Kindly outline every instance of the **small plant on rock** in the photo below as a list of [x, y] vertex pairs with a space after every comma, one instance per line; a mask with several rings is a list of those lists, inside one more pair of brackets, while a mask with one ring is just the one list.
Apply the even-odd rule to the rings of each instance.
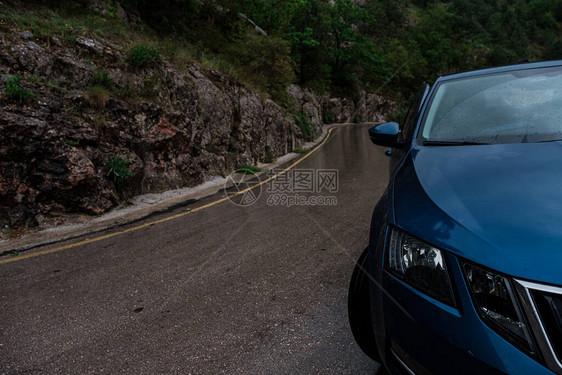
[[151, 75], [151, 76], [144, 79], [142, 88], [141, 88], [139, 93], [141, 97], [149, 100], [153, 100], [157, 98], [158, 94], [158, 92], [156, 89], [159, 79], [157, 75]]
[[130, 65], [137, 67], [142, 67], [146, 66], [150, 64], [161, 64], [162, 58], [158, 50], [154, 48], [142, 45], [137, 45], [132, 47], [129, 51], [127, 60]]
[[85, 95], [86, 98], [91, 105], [96, 108], [104, 108], [106, 103], [110, 97], [110, 91], [106, 87], [97, 85], [90, 88], [86, 90]]
[[118, 185], [120, 185], [132, 177], [132, 175], [129, 169], [130, 160], [125, 158], [120, 155], [109, 157], [106, 165], [108, 169], [107, 176], [112, 178], [114, 182]]
[[112, 89], [113, 87], [113, 81], [111, 77], [103, 71], [99, 71], [95, 73], [91, 76], [91, 81], [94, 86], [99, 86], [104, 87], [108, 89]]
[[32, 91], [24, 89], [20, 86], [21, 78], [19, 75], [14, 75], [6, 81], [6, 85], [4, 91], [7, 97], [9, 102], [23, 104], [31, 101], [35, 99], [37, 95], [32, 92]]

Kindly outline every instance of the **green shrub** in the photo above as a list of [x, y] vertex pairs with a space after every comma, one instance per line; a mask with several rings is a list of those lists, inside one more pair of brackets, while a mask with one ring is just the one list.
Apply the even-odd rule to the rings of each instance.
[[35, 99], [37, 95], [29, 90], [24, 89], [20, 86], [21, 78], [19, 75], [14, 75], [6, 81], [6, 85], [4, 91], [7, 97], [9, 102], [13, 103], [17, 103], [21, 104], [29, 102]]
[[322, 111], [322, 119], [324, 124], [331, 124], [335, 122], [336, 118], [334, 111], [326, 108]]
[[146, 66], [150, 64], [161, 64], [162, 58], [158, 50], [154, 48], [143, 45], [137, 45], [132, 47], [129, 51], [127, 61], [133, 66], [138, 67], [142, 67]]
[[301, 111], [302, 112], [299, 112], [295, 113], [294, 117], [295, 123], [299, 128], [301, 131], [304, 138], [308, 140], [313, 140], [313, 139], [316, 135], [316, 131], [310, 122], [308, 118], [307, 114]]
[[252, 175], [258, 172], [262, 171], [262, 169], [260, 167], [252, 165], [240, 165], [242, 166], [238, 166], [237, 170], [238, 172], [242, 172], [245, 174], [252, 174]]
[[266, 163], [272, 163], [276, 161], [276, 159], [272, 151], [269, 147], [267, 147], [265, 152], [264, 161]]
[[245, 72], [247, 79], [254, 85], [270, 94], [272, 99], [277, 102], [283, 104], [287, 104], [290, 99], [286, 89], [295, 79], [294, 68], [294, 63], [290, 56], [290, 43], [278, 37], [270, 36], [257, 35], [253, 32], [242, 33], [235, 43], [233, 53], [237, 56], [238, 62]]
[[130, 160], [123, 157], [119, 155], [108, 158], [106, 165], [108, 169], [107, 176], [112, 178], [115, 183], [119, 185], [126, 181], [132, 177], [132, 175], [129, 169]]
[[96, 108], [104, 108], [107, 101], [110, 97], [110, 91], [106, 87], [97, 85], [99, 86], [93, 86], [86, 90], [85, 95], [86, 98], [91, 105]]
[[94, 73], [91, 78], [91, 83], [95, 86], [99, 86], [104, 87], [108, 89], [112, 89], [113, 87], [113, 81], [111, 77], [109, 75], [102, 71], [97, 71], [99, 72]]

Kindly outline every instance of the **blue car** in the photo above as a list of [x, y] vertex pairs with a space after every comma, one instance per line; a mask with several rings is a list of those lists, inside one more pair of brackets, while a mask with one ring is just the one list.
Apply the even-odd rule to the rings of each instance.
[[351, 328], [356, 341], [363, 351], [373, 359], [381, 362], [390, 374], [562, 374], [562, 60], [495, 68], [441, 77], [431, 86], [424, 84], [419, 90], [401, 127], [393, 122], [377, 125], [368, 131], [374, 144], [389, 147], [391, 170], [388, 187], [373, 213], [369, 244], [358, 261], [350, 283], [348, 309]]

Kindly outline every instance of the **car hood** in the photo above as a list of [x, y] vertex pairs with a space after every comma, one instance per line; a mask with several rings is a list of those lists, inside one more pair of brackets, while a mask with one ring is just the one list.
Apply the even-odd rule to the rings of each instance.
[[424, 240], [448, 250], [457, 255], [516, 277], [562, 285], [562, 143], [558, 142], [492, 145], [413, 147], [394, 178], [394, 212], [396, 225]]

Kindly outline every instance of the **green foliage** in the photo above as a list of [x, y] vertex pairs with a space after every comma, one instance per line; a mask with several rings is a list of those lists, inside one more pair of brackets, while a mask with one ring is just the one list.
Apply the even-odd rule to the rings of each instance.
[[408, 108], [405, 104], [404, 106], [401, 106], [386, 116], [386, 121], [400, 123], [398, 124], [402, 124], [405, 119], [407, 112]]
[[320, 1], [312, 0], [314, 1], [294, 1], [288, 5], [286, 11], [290, 24], [282, 30], [283, 37], [291, 43], [291, 55], [296, 64], [296, 71], [299, 83], [303, 84], [309, 82], [321, 88], [325, 88], [329, 79], [331, 71], [330, 62], [330, 52], [329, 5]]
[[109, 158], [106, 163], [108, 170], [107, 176], [112, 178], [114, 182], [119, 186], [132, 177], [132, 175], [129, 169], [130, 161], [122, 156], [118, 155]]
[[142, 45], [135, 45], [129, 50], [127, 60], [130, 65], [137, 67], [144, 67], [150, 64], [157, 64], [155, 65], [161, 64], [162, 58], [158, 50], [154, 48], [148, 46]]
[[323, 108], [322, 113], [322, 120], [324, 124], [330, 124], [334, 123], [336, 119], [334, 111], [328, 108]]
[[198, 1], [193, 0], [122, 0], [121, 2], [125, 9], [131, 11], [138, 12], [144, 21], [160, 34], [181, 34], [189, 31], [191, 22], [197, 14]]
[[307, 150], [300, 148], [298, 148], [298, 147], [294, 149], [293, 152], [300, 154], [304, 154], [308, 151]]
[[36, 38], [56, 37], [62, 40], [75, 42], [72, 37], [81, 31], [72, 20], [62, 18], [56, 13], [50, 10], [46, 10], [41, 12], [31, 11], [14, 11], [6, 13], [6, 18], [17, 25], [21, 29], [27, 30], [31, 31]]
[[250, 174], [252, 175], [262, 171], [262, 170], [260, 167], [252, 165], [241, 165], [237, 167], [237, 172], [241, 172], [245, 174]]
[[290, 57], [290, 47], [288, 42], [278, 37], [258, 35], [252, 32], [245, 32], [239, 38], [235, 46], [236, 53], [241, 66], [243, 66], [249, 80], [254, 84], [270, 94], [274, 100], [285, 102], [289, 99], [286, 89], [294, 80], [293, 62]]
[[264, 161], [266, 163], [272, 163], [276, 161], [276, 159], [272, 151], [269, 147], [267, 147], [265, 152]]
[[30, 102], [34, 100], [38, 96], [29, 90], [25, 89], [20, 86], [21, 76], [17, 75], [14, 75], [7, 80], [4, 90], [9, 102], [22, 104]]
[[335, 0], [335, 4], [331, 9], [330, 26], [334, 41], [334, 49], [332, 53], [332, 78], [335, 83], [344, 87], [354, 86], [359, 78], [365, 83], [386, 78], [386, 70], [379, 50], [371, 39], [360, 31], [357, 26], [363, 23], [373, 22], [367, 11], [357, 5], [350, 0]]
[[359, 85], [368, 86], [386, 78], [387, 74], [381, 52], [370, 36], [361, 31], [365, 25], [374, 21], [368, 11], [350, 0], [336, 0], [333, 4], [320, 0], [248, 0], [243, 2], [243, 12], [268, 32], [281, 36], [290, 43], [292, 59], [295, 63], [295, 71], [299, 83], [306, 84], [323, 91], [331, 85], [340, 87], [343, 93], [355, 93]]
[[[524, 59], [537, 60], [562, 58], [562, 2], [558, 0], [525, 0], [503, 1], [481, 0], [363, 0], [360, 7], [354, 0], [127, 0], [103, 1], [104, 12], [93, 11], [88, 0], [28, 0], [24, 10], [12, 6], [23, 2], [11, 0], [2, 19], [7, 26], [32, 31], [39, 44], [50, 44], [54, 36], [67, 45], [75, 46], [75, 38], [79, 35], [135, 45], [128, 53], [128, 61], [134, 68], [161, 63], [161, 53], [179, 68], [196, 61], [208, 70], [218, 70], [285, 105], [290, 102], [285, 89], [290, 83], [299, 83], [319, 91], [354, 98], [359, 90], [376, 91], [398, 100], [405, 99], [424, 80], [431, 81], [440, 75], [489, 66], [516, 63]], [[144, 22], [135, 24], [123, 22], [116, 15], [117, 3], [131, 14], [139, 14]], [[103, 79], [93, 81], [92, 86], [110, 87]], [[256, 35], [256, 26], [264, 30], [268, 35]], [[158, 50], [146, 46], [158, 46]]]
[[313, 140], [316, 136], [316, 130], [308, 118], [307, 114], [301, 111], [294, 114], [295, 123], [301, 131], [304, 138], [308, 140]]
[[104, 72], [103, 71], [99, 71], [95, 73], [94, 73], [91, 78], [91, 83], [95, 86], [99, 86], [104, 87], [107, 89], [112, 89], [113, 87], [113, 81], [111, 77]]

